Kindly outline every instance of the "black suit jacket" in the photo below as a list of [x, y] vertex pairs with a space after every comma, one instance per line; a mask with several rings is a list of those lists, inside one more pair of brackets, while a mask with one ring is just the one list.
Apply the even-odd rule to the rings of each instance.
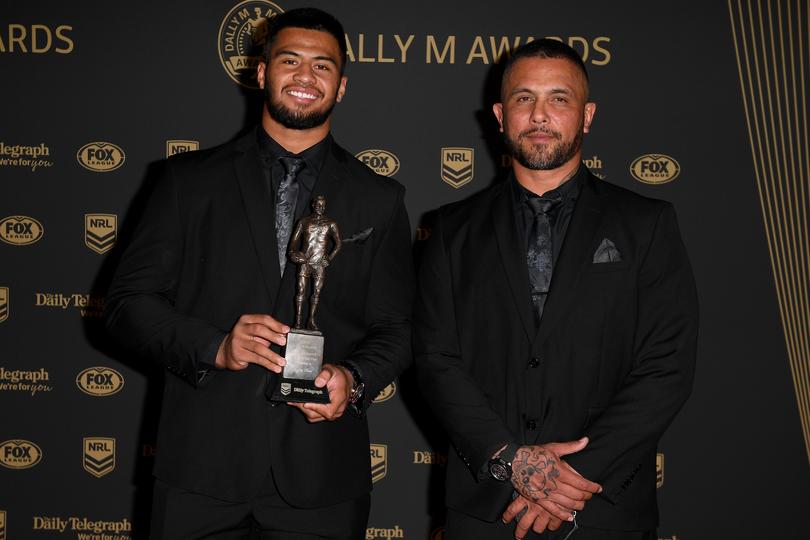
[[[274, 406], [264, 397], [267, 386], [276, 384], [276, 375], [254, 365], [240, 372], [214, 370], [198, 384], [199, 372], [212, 366], [218, 344], [243, 313], [267, 313], [288, 324], [292, 322], [296, 268], [289, 263], [281, 279], [277, 255], [273, 205], [259, 159], [255, 131], [240, 139], [214, 149], [179, 155], [168, 160], [164, 177], [159, 181], [118, 268], [107, 297], [106, 320], [110, 334], [145, 360], [158, 361], [167, 367], [154, 473], [162, 480], [182, 488], [228, 500], [246, 500], [256, 494], [271, 467], [281, 494], [291, 504], [302, 507], [325, 506], [366, 493], [371, 489], [368, 428], [365, 418], [347, 411], [338, 421], [309, 424], [298, 410], [284, 405]], [[409, 222], [403, 202], [404, 188], [393, 180], [377, 175], [333, 142], [311, 196], [326, 196], [326, 215], [338, 222], [343, 238], [372, 228], [365, 241], [346, 243], [327, 271], [318, 311], [318, 322], [325, 336], [324, 362], [353, 361], [366, 381], [366, 404], [410, 362], [410, 316], [413, 287]]]
[[[525, 253], [516, 225], [510, 182], [501, 182], [469, 199], [441, 208], [421, 265], [414, 321], [416, 361], [422, 390], [449, 434], [456, 451], [448, 460], [447, 506], [493, 522], [511, 499], [512, 485], [489, 479], [478, 482], [475, 475], [505, 441], [529, 444], [575, 440], [587, 434], [591, 442], [583, 452], [564, 458], [585, 477], [602, 484], [605, 493], [591, 500], [577, 517], [582, 524], [612, 529], [650, 529], [656, 525], [655, 458], [657, 442], [691, 391], [696, 348], [697, 302], [693, 279], [671, 204], [642, 197], [597, 179], [587, 172], [554, 272], [539, 331], [534, 324]], [[604, 238], [614, 242], [622, 261], [594, 264], [594, 255]]]

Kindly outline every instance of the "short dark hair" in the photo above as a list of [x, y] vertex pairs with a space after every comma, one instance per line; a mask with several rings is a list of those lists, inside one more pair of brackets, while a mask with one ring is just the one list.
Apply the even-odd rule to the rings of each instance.
[[269, 61], [272, 46], [279, 32], [285, 28], [300, 28], [321, 31], [329, 33], [337, 40], [340, 51], [340, 70], [342, 75], [345, 68], [347, 51], [345, 33], [342, 25], [334, 16], [320, 9], [307, 7], [294, 9], [279, 14], [268, 21], [268, 28], [264, 50], [265, 61]]
[[511, 69], [516, 62], [521, 59], [534, 57], [539, 58], [559, 58], [569, 60], [580, 70], [584, 77], [587, 91], [589, 84], [589, 76], [584, 63], [581, 57], [573, 48], [561, 41], [549, 38], [542, 38], [524, 44], [514, 51], [504, 65], [503, 69], [502, 82], [506, 79]]

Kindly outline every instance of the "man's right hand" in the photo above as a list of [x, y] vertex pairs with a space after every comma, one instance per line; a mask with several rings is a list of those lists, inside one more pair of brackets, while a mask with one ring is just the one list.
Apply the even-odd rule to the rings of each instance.
[[246, 314], [241, 316], [232, 329], [226, 336], [220, 345], [217, 354], [215, 364], [217, 368], [239, 371], [247, 368], [250, 363], [260, 365], [273, 372], [280, 373], [285, 363], [285, 359], [269, 348], [272, 343], [282, 346], [286, 345], [286, 335], [290, 331], [289, 327], [268, 315], [260, 314]]
[[516, 491], [529, 500], [541, 506], [552, 515], [562, 520], [569, 521], [573, 519], [572, 511], [583, 509], [586, 501], [591, 499], [593, 494], [601, 492], [601, 486], [582, 477], [569, 465], [562, 460], [561, 456], [575, 453], [584, 449], [588, 442], [587, 437], [576, 441], [538, 445], [522, 446], [517, 451], [512, 461], [512, 483]]

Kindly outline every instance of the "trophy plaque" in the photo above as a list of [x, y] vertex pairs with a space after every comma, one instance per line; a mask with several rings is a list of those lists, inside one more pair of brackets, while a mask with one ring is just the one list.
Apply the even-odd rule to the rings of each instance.
[[[287, 335], [287, 341], [282, 353], [286, 362], [271, 397], [272, 401], [330, 403], [327, 387], [317, 388], [313, 381], [321, 371], [323, 359], [324, 337], [316, 323], [315, 316], [325, 280], [326, 269], [342, 247], [337, 223], [325, 216], [326, 199], [321, 195], [312, 200], [313, 213], [303, 218], [297, 223], [290, 239], [289, 258], [298, 265], [295, 304], [295, 324]], [[304, 301], [310, 288], [308, 321], [303, 324]], [[331, 252], [326, 253], [330, 237], [333, 245]]]

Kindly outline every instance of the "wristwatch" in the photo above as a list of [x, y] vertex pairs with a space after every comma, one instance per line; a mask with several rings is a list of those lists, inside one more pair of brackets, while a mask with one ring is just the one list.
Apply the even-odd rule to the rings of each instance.
[[503, 482], [509, 481], [512, 476], [512, 462], [519, 446], [510, 442], [496, 457], [489, 460], [488, 465], [488, 469], [491, 476], [496, 480]]
[[353, 382], [349, 397], [349, 403], [356, 406], [360, 402], [362, 401], [365, 385], [359, 372], [353, 364], [346, 362], [340, 362], [339, 365], [347, 369], [352, 374]]

